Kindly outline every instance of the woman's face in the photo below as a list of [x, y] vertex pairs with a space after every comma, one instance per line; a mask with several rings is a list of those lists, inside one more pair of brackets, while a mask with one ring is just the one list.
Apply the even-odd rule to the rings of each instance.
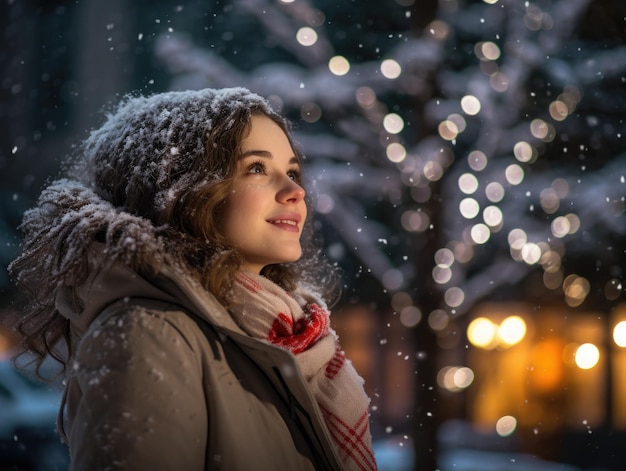
[[307, 211], [304, 199], [305, 191], [300, 185], [301, 173], [299, 162], [285, 133], [274, 121], [263, 115], [252, 115], [249, 135], [242, 141], [242, 154], [239, 158], [231, 192], [226, 199], [222, 222], [222, 229], [228, 243], [240, 253], [244, 261], [242, 270], [258, 273], [268, 264], [297, 261], [302, 253], [300, 238]]

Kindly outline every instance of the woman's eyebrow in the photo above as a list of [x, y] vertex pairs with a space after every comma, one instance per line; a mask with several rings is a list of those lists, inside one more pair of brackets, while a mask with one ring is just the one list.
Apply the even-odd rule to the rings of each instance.
[[252, 156], [267, 158], [271, 159], [273, 156], [270, 151], [262, 150], [249, 150], [243, 152], [240, 157], [242, 159]]
[[[272, 159], [273, 157], [272, 153], [268, 151], [264, 150], [256, 150], [251, 150], [245, 151], [241, 154], [240, 159], [244, 159], [251, 156], [255, 156], [265, 158]], [[289, 161], [290, 164], [300, 164], [299, 159], [294, 155]]]

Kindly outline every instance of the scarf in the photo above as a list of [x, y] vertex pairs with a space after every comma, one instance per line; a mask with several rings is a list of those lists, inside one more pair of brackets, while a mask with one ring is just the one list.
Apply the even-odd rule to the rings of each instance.
[[288, 350], [294, 355], [320, 409], [335, 446], [346, 470], [371, 471], [377, 468], [371, 444], [368, 407], [370, 402], [363, 388], [363, 381], [341, 349], [335, 333], [330, 327], [329, 313], [323, 301], [310, 293], [300, 290], [290, 294], [266, 278], [248, 273], [239, 273], [233, 286], [234, 302], [231, 308], [231, 314], [239, 326], [250, 336], [261, 339]]

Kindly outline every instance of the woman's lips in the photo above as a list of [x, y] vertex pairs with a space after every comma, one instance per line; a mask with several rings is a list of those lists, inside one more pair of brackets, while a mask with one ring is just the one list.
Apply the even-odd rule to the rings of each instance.
[[285, 230], [293, 232], [298, 232], [300, 231], [299, 227], [299, 223], [302, 218], [298, 215], [291, 216], [283, 216], [275, 218], [270, 219], [266, 220], [271, 224]]

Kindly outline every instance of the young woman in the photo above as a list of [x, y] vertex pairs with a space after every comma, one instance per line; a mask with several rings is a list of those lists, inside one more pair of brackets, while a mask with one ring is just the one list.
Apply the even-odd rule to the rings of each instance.
[[307, 207], [301, 174], [301, 157], [293, 144], [286, 121], [262, 98], [243, 88], [174, 92], [125, 99], [98, 130], [93, 131], [69, 166], [68, 175], [44, 188], [36, 207], [26, 212], [22, 226], [25, 235], [20, 256], [10, 265], [11, 274], [30, 296], [19, 326], [25, 348], [41, 360], [50, 354], [66, 365], [67, 381], [58, 427], [69, 446], [72, 470], [374, 470], [376, 465], [371, 446], [367, 400], [361, 380], [341, 350], [330, 324], [321, 280], [329, 280], [308, 243]]

